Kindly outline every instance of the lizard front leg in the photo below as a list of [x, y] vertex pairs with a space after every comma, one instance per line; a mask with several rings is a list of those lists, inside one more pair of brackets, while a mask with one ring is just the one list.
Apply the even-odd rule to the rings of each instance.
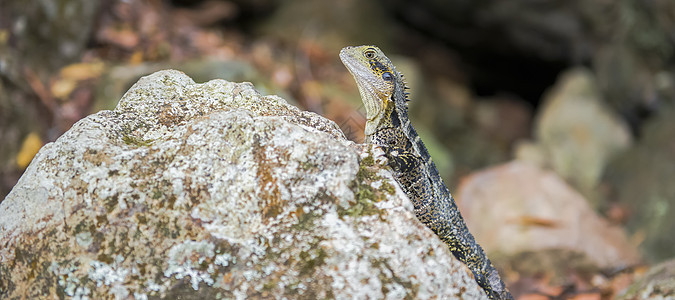
[[402, 147], [390, 146], [379, 146], [384, 152], [385, 157], [388, 159], [388, 164], [395, 172], [402, 173], [413, 173], [420, 169], [421, 158], [417, 155], [409, 151]]
[[389, 146], [379, 146], [383, 149], [388, 160], [388, 164], [392, 169], [397, 180], [400, 186], [411, 201], [413, 205], [416, 217], [426, 225], [429, 226], [434, 222], [434, 211], [432, 206], [433, 198], [433, 185], [423, 169], [421, 157], [401, 147]]

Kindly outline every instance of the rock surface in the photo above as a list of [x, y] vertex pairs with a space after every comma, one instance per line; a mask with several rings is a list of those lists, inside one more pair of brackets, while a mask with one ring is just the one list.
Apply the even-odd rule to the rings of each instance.
[[369, 147], [358, 147], [347, 141], [334, 123], [315, 114], [298, 110], [277, 96], [260, 96], [250, 84], [215, 80], [199, 85], [178, 71], [162, 71], [143, 78], [127, 92], [114, 111], [101, 111], [82, 120], [55, 142], [44, 146], [0, 207], [0, 298], [72, 297], [107, 298], [245, 298], [249, 297], [294, 298], [431, 298], [435, 296], [472, 299], [485, 297], [466, 267], [452, 256], [445, 245], [415, 218], [410, 203]]
[[636, 145], [622, 154], [610, 163], [604, 176], [605, 181], [611, 188], [613, 199], [628, 209], [631, 213], [626, 226], [630, 232], [643, 238], [640, 248], [650, 262], [658, 262], [673, 258], [675, 251], [675, 220], [675, 189], [672, 182], [675, 177], [675, 117], [675, 107], [663, 107], [660, 113], [646, 124]]
[[[629, 147], [631, 143], [631, 136], [627, 125], [610, 110], [608, 106], [604, 104], [593, 75], [586, 69], [572, 69], [561, 75], [557, 83], [545, 98], [544, 102], [535, 124], [536, 148], [519, 147], [517, 154], [519, 158], [533, 162], [544, 163], [544, 165], [550, 167], [585, 194], [589, 194], [597, 185], [604, 169], [609, 161], [619, 153]], [[537, 149], [541, 154], [533, 155], [531, 149]]]
[[631, 144], [631, 138], [628, 126], [608, 108], [604, 105], [592, 74], [588, 71], [583, 69], [574, 69], [563, 74], [552, 91], [544, 100], [544, 107], [536, 125], [536, 136], [550, 154], [554, 169], [564, 177], [584, 187], [594, 186], [597, 182], [607, 161], [614, 155], [626, 149]]
[[517, 161], [484, 170], [464, 179], [456, 194], [458, 204], [470, 230], [482, 246], [490, 253], [513, 255], [525, 252], [558, 250], [562, 249], [582, 254], [594, 265], [601, 268], [627, 266], [637, 263], [640, 258], [634, 246], [629, 243], [624, 232], [598, 216], [583, 197], [553, 172], [543, 170], [531, 164]]
[[623, 299], [627, 300], [632, 299], [642, 299], [663, 300], [675, 298], [675, 260], [671, 260], [652, 267], [639, 279], [628, 288], [623, 295], [619, 295], [618, 299]]

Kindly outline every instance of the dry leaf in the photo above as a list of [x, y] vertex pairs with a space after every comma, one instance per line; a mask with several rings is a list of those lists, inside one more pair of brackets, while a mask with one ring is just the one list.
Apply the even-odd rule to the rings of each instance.
[[77, 82], [75, 80], [65, 79], [60, 79], [53, 82], [51, 86], [50, 91], [53, 97], [62, 100], [66, 99], [77, 86]]
[[602, 295], [599, 293], [586, 293], [582, 294], [579, 294], [575, 295], [569, 299], [578, 300], [600, 300], [602, 299]]
[[99, 77], [104, 70], [104, 62], [94, 62], [92, 63], [77, 63], [69, 65], [61, 69], [59, 77], [76, 81], [80, 81]]
[[59, 77], [51, 84], [50, 89], [51, 95], [55, 98], [63, 100], [67, 99], [73, 91], [77, 88], [78, 82], [86, 80], [100, 77], [105, 68], [104, 63], [100, 62], [96, 62], [92, 63], [77, 63], [69, 65], [61, 69], [59, 73]]
[[521, 216], [515, 220], [511, 220], [511, 223], [514, 223], [519, 224], [523, 226], [531, 226], [550, 227], [548, 228], [556, 227], [558, 226], [557, 222], [551, 219], [532, 216]]
[[144, 56], [142, 51], [135, 51], [131, 56], [129, 59], [129, 64], [132, 65], [138, 65], [142, 63], [143, 63]]
[[140, 38], [137, 33], [133, 30], [129, 28], [113, 28], [107, 27], [101, 30], [99, 34], [102, 41], [107, 42], [124, 49], [129, 50], [136, 48], [140, 42]]
[[35, 132], [31, 132], [24, 140], [21, 148], [19, 152], [16, 157], [17, 164], [21, 169], [25, 169], [29, 165], [33, 158], [38, 152], [41, 147], [42, 147], [43, 143], [39, 135]]

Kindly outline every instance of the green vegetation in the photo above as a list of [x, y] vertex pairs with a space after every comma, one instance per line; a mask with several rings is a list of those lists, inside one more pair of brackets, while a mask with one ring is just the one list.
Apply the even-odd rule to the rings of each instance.
[[[346, 208], [342, 207], [338, 207], [338, 213], [341, 217], [348, 216], [355, 217], [359, 216], [376, 215], [383, 217], [383, 211], [376, 206], [375, 203], [385, 200], [387, 195], [393, 195], [395, 188], [381, 177], [377, 175], [378, 168], [371, 153], [369, 151], [369, 155], [361, 160], [359, 166], [359, 171], [357, 172], [355, 180], [351, 184], [351, 188], [354, 192], [356, 201]], [[379, 181], [381, 184], [379, 188], [373, 187], [372, 183]]]

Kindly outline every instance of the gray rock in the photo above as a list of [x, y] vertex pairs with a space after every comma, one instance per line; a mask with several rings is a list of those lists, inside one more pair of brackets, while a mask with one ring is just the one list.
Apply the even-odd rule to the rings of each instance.
[[616, 201], [630, 213], [626, 226], [630, 233], [642, 238], [640, 248], [651, 263], [663, 261], [672, 258], [675, 251], [675, 217], [675, 189], [673, 183], [675, 176], [675, 121], [675, 107], [663, 107], [660, 113], [647, 123], [641, 132], [640, 139], [634, 147], [623, 153], [610, 163], [604, 175], [604, 179], [611, 192], [612, 200]]
[[642, 299], [663, 300], [675, 298], [675, 260], [670, 260], [652, 267], [640, 278], [637, 281], [627, 288], [625, 292], [617, 298], [626, 300], [631, 299]]
[[632, 139], [627, 125], [610, 110], [603, 102], [592, 74], [584, 69], [572, 69], [562, 75], [558, 82], [545, 98], [543, 106], [537, 117], [535, 132], [540, 154], [535, 155], [532, 147], [518, 151], [519, 157], [531, 161], [541, 161], [541, 154], [545, 157], [544, 162], [581, 191], [586, 193], [596, 187], [607, 163], [619, 153], [629, 147]]
[[359, 147], [347, 141], [334, 123], [313, 113], [300, 111], [277, 96], [260, 96], [250, 84], [215, 80], [199, 85], [178, 71], [162, 71], [143, 78], [127, 92], [114, 111], [102, 111], [80, 121], [55, 142], [43, 147], [13, 190], [0, 205], [0, 298], [72, 297], [107, 298], [252, 298], [431, 298], [435, 296], [470, 299], [485, 297], [465, 266], [452, 256], [445, 245], [413, 216], [412, 206], [370, 147]]
[[[591, 208], [584, 197], [568, 185], [555, 173], [521, 161], [515, 161], [497, 166], [477, 172], [463, 179], [455, 194], [460, 210], [467, 221], [467, 225], [478, 241], [488, 252], [515, 257], [523, 253], [545, 253], [554, 258], [573, 258], [573, 254], [562, 256], [560, 250], [581, 255], [583, 259], [578, 260], [585, 264], [601, 268], [612, 268], [630, 266], [640, 263], [640, 256], [635, 246], [631, 244], [624, 231], [601, 217]], [[537, 260], [531, 254], [523, 261], [522, 265]], [[571, 259], [566, 259], [567, 267], [571, 266]]]

